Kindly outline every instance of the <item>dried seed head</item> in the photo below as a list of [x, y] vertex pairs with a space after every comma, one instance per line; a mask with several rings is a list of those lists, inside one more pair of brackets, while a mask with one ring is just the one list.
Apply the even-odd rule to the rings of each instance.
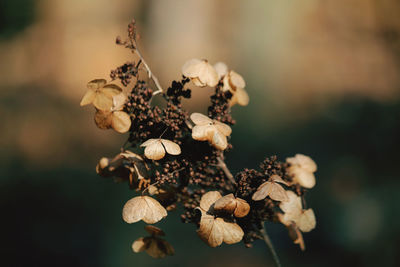
[[162, 219], [167, 216], [167, 212], [163, 206], [155, 199], [148, 196], [139, 196], [131, 199], [124, 205], [122, 214], [125, 222], [129, 223], [133, 223], [137, 222], [141, 220], [149, 224], [154, 224]]
[[217, 85], [219, 80], [218, 74], [216, 70], [209, 64], [207, 60], [191, 59], [184, 64], [182, 68], [182, 74], [186, 77], [191, 78], [195, 85], [201, 87], [208, 86], [213, 87]]

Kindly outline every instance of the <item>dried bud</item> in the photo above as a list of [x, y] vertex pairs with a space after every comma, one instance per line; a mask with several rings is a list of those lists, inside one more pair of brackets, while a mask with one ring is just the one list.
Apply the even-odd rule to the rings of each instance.
[[145, 149], [144, 153], [146, 157], [153, 160], [157, 160], [162, 159], [165, 155], [166, 151], [169, 154], [173, 155], [177, 155], [181, 154], [181, 150], [179, 145], [169, 140], [158, 138], [160, 139], [150, 139], [144, 142], [144, 143], [139, 146], [144, 147], [145, 147]]
[[167, 212], [163, 206], [156, 200], [148, 196], [139, 196], [131, 199], [124, 205], [122, 215], [123, 213], [123, 218], [125, 222], [129, 223], [133, 223], [137, 222], [141, 220], [149, 224], [154, 224], [162, 219], [167, 216]]

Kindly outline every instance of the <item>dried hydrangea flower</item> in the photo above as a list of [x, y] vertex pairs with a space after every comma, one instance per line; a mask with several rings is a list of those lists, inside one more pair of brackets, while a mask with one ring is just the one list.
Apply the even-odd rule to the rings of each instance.
[[113, 103], [113, 96], [120, 94], [122, 91], [122, 89], [116, 85], [112, 84], [106, 84], [106, 80], [102, 79], [97, 79], [90, 81], [87, 85], [88, 90], [82, 99], [80, 103], [81, 106], [92, 104], [99, 110], [106, 111], [110, 111], [112, 107]]
[[149, 224], [154, 224], [162, 219], [167, 216], [167, 212], [165, 208], [156, 200], [148, 196], [138, 196], [131, 199], [124, 205], [122, 215], [125, 222], [129, 223], [133, 223], [137, 222], [141, 220]]
[[217, 191], [211, 191], [204, 194], [201, 198], [200, 205], [199, 209], [201, 212], [200, 226], [197, 232], [200, 238], [211, 247], [216, 247], [220, 245], [224, 242], [227, 244], [232, 244], [240, 242], [242, 240], [244, 233], [240, 226], [235, 223], [227, 221], [227, 220], [210, 214], [212, 211], [213, 206], [218, 199], [222, 198], [221, 194]]
[[95, 122], [97, 126], [101, 129], [107, 129], [112, 128], [116, 131], [120, 133], [125, 133], [130, 129], [131, 125], [131, 121], [130, 116], [126, 112], [122, 111], [126, 102], [127, 98], [123, 92], [113, 97], [113, 105], [110, 111], [97, 110], [95, 117]]
[[217, 73], [219, 78], [219, 80], [225, 76], [228, 72], [228, 68], [226, 64], [222, 62], [218, 62], [213, 66]]
[[295, 157], [286, 158], [286, 162], [290, 164], [290, 166], [288, 169], [289, 174], [293, 177], [293, 182], [296, 183], [305, 188], [310, 188], [314, 187], [316, 182], [314, 173], [317, 169], [316, 163], [309, 157], [305, 155], [301, 154], [296, 154]]
[[174, 248], [165, 240], [160, 238], [159, 236], [165, 236], [165, 234], [160, 228], [149, 225], [144, 228], [151, 236], [147, 237], [141, 237], [133, 242], [132, 246], [132, 250], [136, 253], [145, 251], [149, 255], [154, 258], [163, 258], [170, 255], [174, 255]]
[[228, 144], [227, 138], [231, 133], [232, 131], [229, 125], [210, 118], [200, 113], [191, 113], [190, 119], [194, 122], [195, 126], [192, 129], [192, 139], [200, 141], [208, 141], [216, 148], [220, 150], [225, 150]]
[[213, 87], [217, 85], [219, 80], [218, 74], [216, 70], [209, 64], [207, 60], [191, 59], [184, 64], [182, 68], [182, 74], [186, 77], [190, 78], [196, 86], [202, 87], [207, 86]]
[[173, 155], [177, 155], [181, 154], [181, 149], [179, 145], [169, 140], [165, 139], [157, 138], [159, 139], [150, 139], [146, 141], [139, 146], [144, 147], [145, 147], [145, 149], [144, 153], [146, 157], [153, 160], [157, 160], [162, 159], [165, 155], [166, 151], [169, 154]]
[[244, 200], [240, 198], [237, 198], [231, 193], [217, 200], [214, 204], [213, 210], [218, 213], [220, 213], [233, 214], [234, 216], [239, 218], [244, 217], [249, 213], [250, 209], [250, 205]]
[[288, 201], [284, 202], [281, 202], [279, 206], [285, 214], [279, 214], [279, 219], [283, 224], [287, 226], [295, 223], [299, 229], [303, 232], [308, 232], [315, 228], [316, 224], [316, 220], [315, 215], [312, 209], [303, 210], [302, 205], [301, 198], [292, 191], [287, 191]]
[[252, 199], [255, 201], [263, 200], [264, 199], [268, 196], [273, 200], [278, 201], [288, 201], [288, 197], [286, 192], [284, 188], [278, 183], [281, 183], [287, 185], [288, 185], [280, 176], [276, 175], [272, 175], [267, 182], [265, 182], [258, 187], [256, 192], [253, 194]]
[[224, 76], [223, 81], [223, 91], [230, 91], [233, 95], [230, 101], [230, 105], [232, 106], [236, 104], [238, 104], [242, 106], [247, 106], [249, 102], [249, 97], [247, 93], [244, 88], [246, 84], [242, 76], [235, 72], [235, 71], [232, 70]]

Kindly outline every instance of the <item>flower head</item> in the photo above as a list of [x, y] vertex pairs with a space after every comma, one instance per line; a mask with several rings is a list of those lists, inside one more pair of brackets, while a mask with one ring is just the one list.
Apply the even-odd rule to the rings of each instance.
[[97, 79], [90, 81], [87, 85], [88, 90], [82, 99], [80, 103], [81, 106], [92, 104], [99, 110], [106, 111], [110, 111], [113, 105], [113, 96], [117, 95], [122, 92], [121, 88], [114, 84], [106, 84], [106, 80], [102, 79]]
[[153, 160], [157, 160], [162, 159], [165, 155], [166, 151], [169, 154], [173, 155], [177, 155], [181, 154], [181, 149], [179, 145], [169, 140], [160, 138], [158, 139], [150, 139], [146, 141], [139, 146], [144, 147], [145, 147], [145, 149], [144, 153], [146, 157]]
[[290, 164], [290, 166], [288, 169], [289, 173], [293, 178], [293, 182], [298, 184], [305, 188], [310, 188], [314, 187], [316, 182], [315, 178], [314, 173], [317, 169], [316, 163], [309, 157], [305, 155], [301, 154], [296, 154], [295, 157], [286, 158], [286, 162]]
[[182, 71], [183, 75], [191, 79], [195, 85], [201, 87], [208, 86], [213, 87], [217, 85], [219, 80], [217, 71], [209, 64], [207, 60], [192, 59], [183, 64]]

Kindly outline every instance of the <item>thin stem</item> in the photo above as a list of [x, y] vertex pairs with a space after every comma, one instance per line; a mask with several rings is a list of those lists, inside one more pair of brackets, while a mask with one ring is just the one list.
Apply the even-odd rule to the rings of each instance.
[[225, 174], [230, 181], [234, 184], [236, 184], [236, 182], [233, 175], [228, 168], [226, 164], [222, 158], [223, 157], [219, 156], [217, 157], [218, 163], [218, 165], [217, 166], [222, 169]]
[[277, 267], [281, 267], [280, 261], [278, 256], [270, 239], [267, 233], [266, 228], [264, 223], [263, 226], [263, 227], [260, 231], [266, 244], [271, 252], [272, 255], [274, 260]]

